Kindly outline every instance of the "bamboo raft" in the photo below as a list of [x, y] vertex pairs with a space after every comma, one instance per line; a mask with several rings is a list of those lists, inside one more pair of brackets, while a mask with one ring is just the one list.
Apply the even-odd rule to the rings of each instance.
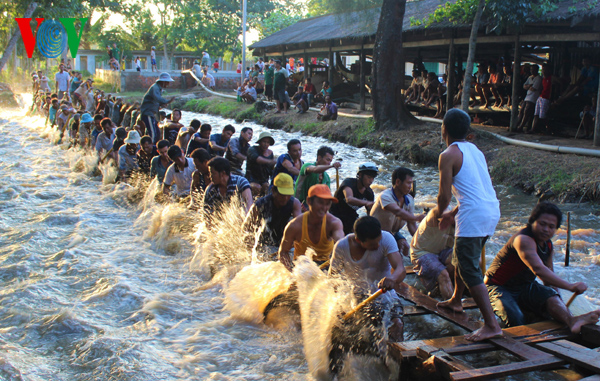
[[[504, 329], [504, 336], [480, 342], [470, 342], [459, 336], [389, 343], [390, 353], [401, 366], [400, 374], [401, 380], [411, 380], [428, 373], [433, 378], [449, 380], [487, 380], [534, 371], [558, 369], [569, 365], [583, 375], [585, 381], [600, 381], [600, 325], [588, 325], [583, 327], [580, 335], [574, 335], [563, 325], [553, 320], [538, 323]], [[466, 312], [457, 314], [445, 309], [437, 309], [437, 301], [413, 287], [404, 283], [395, 290], [402, 297], [416, 305], [405, 307], [405, 316], [426, 315], [436, 315], [468, 331], [474, 331], [481, 326], [482, 322], [471, 320]], [[478, 368], [455, 356], [504, 350], [518, 359], [503, 365], [495, 365]], [[477, 308], [472, 299], [467, 299], [463, 301], [463, 309]]]

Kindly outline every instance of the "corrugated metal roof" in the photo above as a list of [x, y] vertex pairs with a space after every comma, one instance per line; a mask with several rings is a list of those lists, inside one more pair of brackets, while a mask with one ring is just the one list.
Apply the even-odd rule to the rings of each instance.
[[[340, 39], [369, 37], [376, 35], [380, 12], [380, 7], [365, 10], [338, 14], [332, 14], [304, 19], [251, 45], [249, 49], [263, 48], [289, 44], [295, 44]], [[600, 3], [584, 1], [574, 4], [570, 1], [561, 1], [557, 9], [545, 15], [537, 21], [533, 16], [531, 21], [543, 22], [570, 19], [573, 25], [580, 22], [587, 17], [600, 15]], [[405, 15], [403, 22], [403, 31], [413, 31], [426, 28], [421, 25], [411, 26], [411, 18], [421, 20], [435, 11], [439, 6], [447, 3], [449, 1], [433, 0], [417, 0], [413, 1], [407, 1]], [[448, 21], [432, 24], [428, 29], [457, 28], [468, 28], [470, 25], [452, 23]]]

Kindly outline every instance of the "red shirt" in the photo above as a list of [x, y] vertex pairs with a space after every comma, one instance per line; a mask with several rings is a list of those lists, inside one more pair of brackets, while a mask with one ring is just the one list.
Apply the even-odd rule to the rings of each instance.
[[308, 94], [316, 94], [316, 89], [314, 85], [315, 84], [310, 83], [306, 83], [304, 87], [304, 92]]
[[216, 69], [220, 68], [219, 67], [219, 63], [218, 62], [214, 62], [213, 67]]
[[543, 77], [542, 81], [543, 87], [542, 92], [541, 90], [540, 97], [541, 97], [545, 99], [550, 99], [551, 95], [552, 81], [552, 75], [548, 75], [547, 77]]

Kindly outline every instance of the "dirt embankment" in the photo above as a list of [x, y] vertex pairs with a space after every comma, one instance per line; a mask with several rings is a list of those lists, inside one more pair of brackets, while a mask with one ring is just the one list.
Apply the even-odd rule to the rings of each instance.
[[[335, 141], [343, 142], [361, 148], [365, 147], [378, 150], [416, 164], [436, 166], [439, 154], [444, 147], [440, 144], [440, 124], [432, 123], [420, 123], [409, 130], [389, 131], [376, 131], [373, 119], [359, 119], [340, 117], [337, 121], [323, 122], [317, 121], [314, 111], [299, 115], [293, 109], [286, 114], [277, 114], [265, 109], [265, 104], [261, 102], [254, 105], [249, 105], [213, 96], [200, 92], [194, 95], [195, 99], [184, 99], [174, 106], [186, 110], [214, 114], [238, 120], [253, 120], [271, 128], [289, 131], [300, 131], [307, 135], [320, 136]], [[513, 186], [542, 199], [550, 199], [560, 202], [600, 201], [600, 158], [554, 153], [505, 144], [486, 131], [474, 130], [472, 137], [474, 142], [485, 154], [493, 181], [498, 184]]]

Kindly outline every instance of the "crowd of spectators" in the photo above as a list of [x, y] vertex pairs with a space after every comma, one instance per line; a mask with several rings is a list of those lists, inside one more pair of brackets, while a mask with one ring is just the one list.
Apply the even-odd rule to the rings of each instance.
[[[518, 68], [521, 86], [518, 92], [518, 126], [516, 131], [522, 133], [544, 133], [555, 134], [560, 133], [548, 123], [550, 114], [558, 112], [565, 103], [569, 103], [569, 108], [575, 107], [580, 110], [580, 127], [583, 127], [583, 133], [578, 137], [591, 139], [593, 134], [593, 126], [595, 115], [593, 111], [597, 94], [599, 81], [598, 68], [593, 65], [590, 57], [583, 56], [581, 66], [575, 65], [571, 66], [568, 60], [562, 62], [561, 68], [562, 74], [553, 73], [553, 65], [548, 62], [541, 64], [524, 63]], [[501, 58], [495, 62], [483, 61], [479, 62], [472, 77], [469, 91], [470, 107], [484, 110], [505, 111], [511, 109], [513, 65]], [[428, 108], [435, 105], [436, 113], [434, 117], [439, 118], [443, 117], [447, 90], [447, 72], [439, 76], [422, 68], [415, 68], [412, 73], [413, 80], [405, 93], [405, 103]], [[464, 89], [464, 73], [459, 77], [463, 79], [454, 87], [453, 108], [460, 105]]]

